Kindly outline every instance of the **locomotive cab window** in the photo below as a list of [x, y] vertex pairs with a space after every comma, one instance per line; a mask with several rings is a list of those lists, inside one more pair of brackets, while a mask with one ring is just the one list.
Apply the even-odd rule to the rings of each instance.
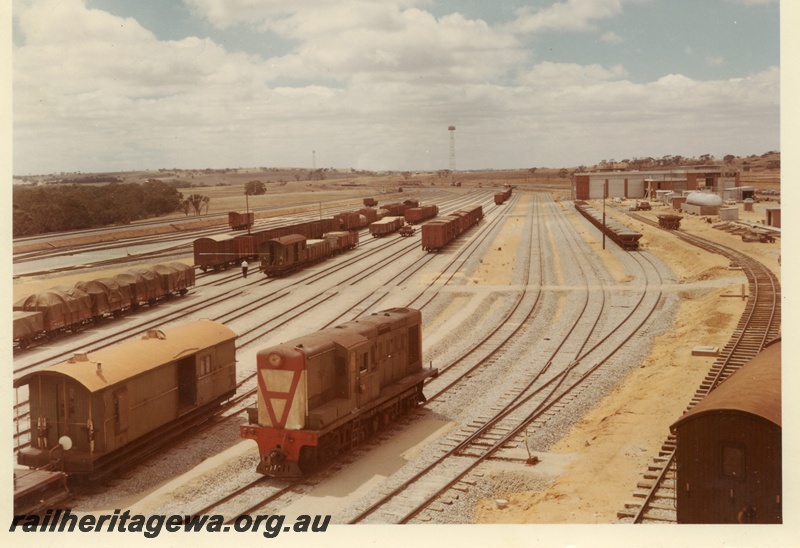
[[738, 478], [743, 478], [745, 471], [745, 459], [744, 450], [741, 446], [732, 444], [723, 444], [721, 450], [721, 469], [723, 477]]

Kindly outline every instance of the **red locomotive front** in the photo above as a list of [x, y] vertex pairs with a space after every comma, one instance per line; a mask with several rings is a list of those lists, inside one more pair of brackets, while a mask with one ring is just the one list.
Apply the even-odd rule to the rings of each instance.
[[422, 367], [421, 334], [421, 314], [417, 310], [399, 308], [382, 311], [338, 326], [313, 333], [257, 353], [258, 406], [248, 410], [250, 424], [239, 427], [241, 437], [257, 441], [261, 458], [257, 472], [278, 477], [297, 477], [351, 448], [424, 401], [422, 390], [424, 379], [437, 375], [437, 370]]

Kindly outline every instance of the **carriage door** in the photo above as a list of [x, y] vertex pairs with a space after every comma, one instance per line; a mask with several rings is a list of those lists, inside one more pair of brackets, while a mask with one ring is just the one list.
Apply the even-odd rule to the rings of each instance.
[[358, 399], [357, 404], [360, 407], [374, 400], [378, 397], [380, 390], [380, 372], [376, 370], [369, 343], [357, 347], [351, 350], [351, 362], [355, 362], [358, 373]]
[[124, 432], [128, 429], [129, 423], [129, 402], [128, 400], [127, 387], [113, 392], [113, 400], [115, 419], [115, 434], [119, 434]]
[[196, 388], [197, 380], [195, 360], [195, 356], [193, 355], [180, 360], [177, 364], [178, 382], [178, 403], [179, 413], [185, 412], [196, 405], [197, 392]]

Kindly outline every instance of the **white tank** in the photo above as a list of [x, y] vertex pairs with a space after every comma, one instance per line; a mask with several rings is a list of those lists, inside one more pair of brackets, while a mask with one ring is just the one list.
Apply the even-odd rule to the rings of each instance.
[[687, 196], [686, 203], [688, 204], [702, 206], [720, 206], [724, 203], [721, 197], [715, 194], [700, 192], [692, 192]]

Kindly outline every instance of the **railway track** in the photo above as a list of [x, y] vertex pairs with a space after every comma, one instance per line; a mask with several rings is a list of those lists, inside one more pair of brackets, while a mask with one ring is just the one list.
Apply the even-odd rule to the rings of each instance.
[[[89, 344], [81, 343], [84, 349], [90, 352], [113, 344], [147, 329], [157, 328], [162, 324], [195, 312], [230, 301], [240, 295], [250, 287], [261, 287], [275, 281], [261, 278], [210, 297], [199, 303], [194, 302], [162, 314], [154, 324], [152, 319], [144, 318], [134, 326], [129, 326], [109, 338], [105, 337]], [[273, 314], [253, 327], [240, 331], [241, 337], [238, 349], [254, 343], [284, 323], [292, 321], [310, 312], [321, 303], [336, 296], [335, 285], [317, 292], [314, 296], [282, 313]], [[295, 287], [318, 282], [329, 275], [332, 269], [325, 269], [294, 279], [287, 287], [282, 284], [274, 291], [250, 300], [247, 305], [216, 315], [213, 319], [230, 322], [264, 309], [268, 305], [291, 294]], [[404, 239], [380, 240], [369, 239], [364, 245], [374, 252], [403, 246], [402, 254], [406, 254], [418, 248], [418, 242]], [[19, 375], [72, 354], [72, 348], [19, 367], [14, 373]], [[237, 275], [225, 276], [221, 281], [218, 277], [202, 276], [208, 287], [224, 285], [235, 280], [239, 280], [241, 276]], [[18, 448], [26, 445], [30, 430], [16, 427], [14, 447]], [[26, 406], [27, 401], [15, 404], [16, 425], [27, 416]], [[362, 254], [357, 257], [344, 258], [340, 267], [350, 266], [369, 258], [371, 254]], [[352, 284], [363, 277], [363, 271], [335, 284]], [[433, 257], [426, 254], [417, 260], [420, 269]], [[250, 390], [243, 395], [250, 398], [256, 390]], [[395, 259], [399, 256], [396, 251], [389, 259]], [[389, 261], [384, 259], [378, 266]], [[368, 270], [375, 268], [373, 264]]]
[[[486, 444], [491, 443], [487, 440], [493, 440], [497, 441], [501, 439], [501, 432], [505, 431], [510, 432], [507, 425], [501, 424], [485, 431], [474, 439], [471, 446], [462, 448], [460, 451], [453, 455], [453, 458], [457, 460], [470, 460], [475, 458], [472, 454], [473, 452], [477, 452], [480, 447], [489, 448], [493, 447]], [[572, 395], [565, 396], [565, 398], [558, 401], [552, 401], [552, 405], [544, 404], [544, 406], [548, 406], [548, 408], [543, 410], [541, 415], [536, 419], [537, 422], [528, 424], [546, 424], [547, 420], [547, 417], [558, 411], [556, 411], [560, 406], [565, 405], [566, 398], [574, 397], [575, 392], [572, 392]], [[362, 313], [371, 308], [377, 306], [380, 301], [380, 295], [372, 295], [375, 297], [379, 297], [374, 300], [362, 301], [358, 307], [364, 309], [358, 313]], [[519, 416], [508, 418], [507, 420], [517, 423], [523, 420], [532, 414], [528, 412], [528, 410], [521, 407], [516, 410]], [[514, 439], [518, 440], [522, 433], [517, 433], [515, 438], [513, 436], [509, 437], [505, 444], [500, 444], [498, 449], [485, 458], [489, 458], [498, 453], [504, 446], [514, 442]], [[521, 387], [517, 387], [509, 392], [508, 396], [505, 398], [505, 402], [510, 402], [514, 399], [515, 395], [521, 391]], [[594, 339], [604, 339], [609, 334], [600, 332], [597, 328], [593, 332]], [[262, 330], [260, 329], [254, 332], [247, 338], [253, 341], [258, 340], [258, 339]], [[653, 303], [649, 300], [647, 306], [651, 306], [657, 309], [659, 299], [654, 299]], [[541, 403], [538, 405], [532, 401], [527, 404], [532, 408], [541, 407]], [[301, 281], [308, 279], [304, 276], [301, 280], [292, 280], [298, 283], [310, 283], [310, 280], [306, 281]], [[273, 317], [273, 323], [283, 323], [283, 321], [290, 321], [285, 318], [275, 320]], [[332, 294], [329, 291], [327, 295], [320, 294], [317, 298], [324, 298]], [[463, 261], [455, 266], [455, 270], [459, 270], [463, 264]], [[457, 483], [453, 486], [463, 487], [463, 483], [459, 484], [458, 482], [462, 482], [464, 480], [457, 480]], [[430, 255], [424, 259], [427, 260], [433, 260], [436, 256]], [[260, 287], [265, 282], [259, 282], [252, 287]], [[540, 266], [540, 280], [544, 278], [541, 272], [541, 264]], [[231, 279], [238, 278], [238, 274], [237, 276], [231, 276]], [[477, 234], [469, 235], [477, 238]], [[582, 349], [587, 343], [580, 345]], [[585, 341], [589, 341], [589, 336], [587, 336]], [[475, 238], [470, 238], [470, 243], [474, 243], [471, 241]], [[579, 370], [575, 369], [575, 374], [577, 374]], [[555, 384], [556, 380], [551, 382]], [[340, 286], [343, 282], [339, 282]], [[602, 311], [602, 307], [598, 309]], [[313, 307], [308, 309], [310, 310], [314, 308]], [[360, 274], [356, 274], [358, 277]], [[332, 290], [334, 288], [328, 288]]]
[[[734, 331], [695, 393], [686, 409], [688, 411], [727, 378], [759, 353], [766, 343], [781, 334], [780, 284], [774, 273], [758, 261], [734, 249], [674, 230], [670, 230], [677, 237], [711, 253], [720, 254], [730, 259], [732, 265], [741, 268], [748, 279], [749, 293], [745, 309]], [[636, 500], [628, 503], [616, 514], [621, 523], [676, 523], [675, 488], [676, 470], [674, 460], [676, 447], [674, 435], [670, 434], [665, 440], [659, 453], [648, 467], [633, 496]], [[636, 219], [657, 227], [657, 223], [636, 214]]]
[[[661, 290], [643, 290], [636, 307], [643, 310], [639, 316], [630, 314], [607, 333], [598, 333], [598, 327], [604, 308], [604, 301], [592, 305], [591, 314], [587, 314], [590, 293], [589, 286], [597, 283], [596, 273], [585, 272], [584, 309], [577, 315], [593, 317], [588, 327], [583, 321], [575, 321], [540, 369], [525, 383], [518, 383], [508, 387], [499, 397], [485, 396], [495, 402], [492, 416], [474, 418], [440, 442], [439, 457], [430, 462], [417, 465], [415, 470], [404, 472], [402, 480], [376, 502], [358, 510], [356, 515], [349, 516], [349, 523], [403, 523], [431, 520], [431, 513], [441, 509], [434, 506], [439, 500], [452, 501], [473, 482], [468, 477], [480, 464], [506, 447], [522, 443], [529, 427], [544, 428], [549, 418], [571, 404], [569, 400], [579, 398], [584, 386], [593, 382], [610, 358], [642, 329], [655, 312], [660, 309], [662, 299]], [[564, 357], [563, 347], [574, 331], [582, 341], [573, 350], [575, 357], [560, 367], [552, 365]], [[638, 259], [643, 273], [653, 287], [660, 287], [661, 279], [657, 269], [650, 268], [647, 258]], [[484, 341], [488, 347], [497, 348], [507, 345], [509, 338], [520, 336], [519, 329], [499, 342], [488, 336]], [[470, 368], [444, 390], [475, 374], [475, 368]], [[494, 376], [505, 377], [499, 364], [492, 367]], [[469, 351], [485, 353], [480, 344]], [[528, 317], [518, 322], [509, 322], [523, 326], [527, 324]], [[482, 361], [488, 361], [494, 352], [490, 351]], [[531, 315], [534, 307], [524, 307]], [[590, 340], [595, 344], [586, 350]]]

